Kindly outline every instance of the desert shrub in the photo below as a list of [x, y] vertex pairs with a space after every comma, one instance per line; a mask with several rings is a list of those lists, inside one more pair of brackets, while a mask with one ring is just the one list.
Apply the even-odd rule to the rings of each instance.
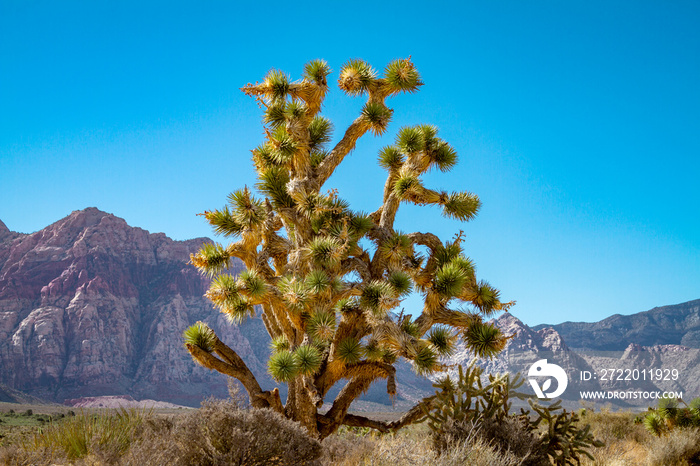
[[156, 465], [166, 464], [175, 465], [206, 465], [229, 464], [262, 465], [307, 465], [320, 464], [321, 446], [318, 441], [310, 437], [300, 425], [268, 409], [241, 410], [234, 402], [209, 400], [198, 410], [176, 419], [155, 419], [145, 423], [140, 441], [132, 446], [123, 459], [125, 464]]
[[[579, 464], [582, 456], [593, 458], [588, 449], [604, 445], [591, 434], [589, 425], [581, 427], [577, 413], [563, 410], [559, 401], [548, 406], [540, 405], [527, 396], [516, 391], [524, 382], [518, 374], [512, 381], [509, 375], [489, 375], [486, 383], [482, 378], [482, 369], [472, 364], [465, 368], [459, 366], [458, 378], [453, 382], [449, 377], [434, 385], [438, 390], [431, 411], [426, 411], [435, 449], [442, 454], [458, 443], [468, 442], [478, 439], [492, 446], [500, 453], [513, 453], [521, 458], [522, 465], [536, 465], [546, 463], [548, 456], [555, 465]], [[535, 415], [530, 416], [530, 411], [523, 411], [516, 418], [510, 414], [510, 397], [526, 398]]]
[[501, 453], [493, 446], [478, 438], [454, 444], [439, 455], [433, 448], [429, 431], [423, 424], [403, 429], [395, 434], [362, 436], [348, 430], [342, 431], [325, 439], [322, 444], [324, 451], [322, 458], [323, 465], [332, 466], [354, 466], [361, 465], [384, 466], [409, 465], [421, 466], [425, 465], [440, 466], [514, 466], [522, 464], [521, 459], [512, 453]]
[[654, 438], [654, 440], [647, 445], [647, 462], [649, 466], [700, 465], [700, 429], [696, 428], [690, 428], [688, 429], [676, 429], [663, 436]]
[[434, 464], [437, 466], [460, 466], [464, 465], [477, 466], [518, 466], [526, 464], [525, 459], [512, 452], [498, 450], [493, 443], [487, 442], [481, 438], [476, 437], [470, 441], [455, 444], [448, 450], [439, 456]]

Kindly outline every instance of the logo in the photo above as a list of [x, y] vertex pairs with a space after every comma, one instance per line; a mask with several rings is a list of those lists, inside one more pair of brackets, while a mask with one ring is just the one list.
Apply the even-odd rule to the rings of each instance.
[[[568, 378], [565, 371], [559, 365], [547, 363], [547, 359], [541, 359], [533, 364], [528, 371], [528, 378], [530, 383], [538, 398], [554, 398], [560, 396], [565, 390], [568, 384]], [[556, 391], [545, 393], [551, 387], [552, 378], [556, 379], [557, 383]], [[544, 382], [540, 388], [537, 377], [548, 377]]]

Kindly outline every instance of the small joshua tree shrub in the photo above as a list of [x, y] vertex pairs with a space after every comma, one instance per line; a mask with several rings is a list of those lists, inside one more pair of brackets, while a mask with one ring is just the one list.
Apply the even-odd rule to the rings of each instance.
[[[465, 368], [459, 367], [457, 380], [452, 380], [448, 377], [433, 385], [438, 389], [432, 410], [426, 412], [428, 424], [432, 432], [434, 446], [439, 453], [446, 451], [456, 444], [476, 438], [485, 441], [502, 453], [510, 452], [521, 458], [523, 465], [537, 465], [553, 463], [557, 465], [579, 464], [582, 456], [594, 459], [587, 449], [604, 445], [590, 434], [590, 426], [579, 426], [579, 416], [575, 413], [562, 410], [559, 401], [548, 406], [543, 406], [533, 401], [529, 396], [516, 391], [524, 382], [518, 374], [513, 379], [508, 375], [489, 375], [485, 383], [482, 369], [472, 364]], [[511, 397], [526, 399], [536, 415], [531, 416], [529, 411], [522, 410], [519, 415], [510, 415]]]
[[656, 436], [661, 436], [669, 433], [677, 428], [700, 428], [700, 398], [694, 399], [688, 404], [680, 400], [669, 398], [660, 399], [656, 408], [650, 408], [647, 414], [638, 418], [644, 425], [649, 432]]

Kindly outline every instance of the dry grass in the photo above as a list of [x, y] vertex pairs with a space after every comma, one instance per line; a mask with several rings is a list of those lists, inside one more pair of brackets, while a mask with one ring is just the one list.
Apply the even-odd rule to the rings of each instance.
[[385, 466], [408, 465], [461, 466], [466, 464], [477, 466], [516, 466], [522, 462], [515, 455], [498, 453], [494, 447], [481, 440], [476, 438], [455, 444], [440, 455], [433, 449], [430, 431], [425, 425], [415, 425], [404, 429], [396, 434], [378, 435], [350, 430], [341, 432], [326, 439], [322, 443], [324, 451], [322, 459], [324, 465], [331, 466]]
[[[121, 416], [112, 411], [96, 415], [91, 412], [44, 424], [40, 434], [18, 439], [14, 444], [0, 448], [0, 465], [98, 464], [137, 465], [243, 464], [354, 465], [388, 466], [415, 465], [447, 466], [468, 464], [478, 466], [514, 466], [523, 464], [522, 457], [502, 448], [503, 439], [490, 441], [478, 432], [455, 441], [440, 454], [435, 449], [428, 427], [422, 424], [410, 426], [394, 434], [381, 434], [365, 429], [343, 429], [320, 443], [308, 437], [300, 426], [266, 410], [243, 410], [237, 403], [211, 401], [199, 409], [173, 416], [161, 416], [144, 413], [123, 411]], [[677, 429], [665, 436], [655, 437], [648, 433], [641, 424], [634, 424], [634, 414], [626, 412], [604, 412], [581, 412], [581, 423], [590, 424], [595, 436], [606, 443], [605, 447], [590, 449], [596, 460], [583, 459], [582, 465], [633, 466], [700, 465], [700, 429]], [[28, 415], [20, 421], [28, 421]]]
[[605, 447], [590, 449], [595, 458], [594, 462], [587, 459], [581, 465], [612, 466], [671, 466], [700, 465], [700, 429], [676, 429], [668, 435], [657, 437], [650, 434], [643, 425], [634, 423], [635, 414], [628, 412], [612, 412], [607, 409], [597, 413], [588, 412], [582, 416], [582, 422], [589, 423], [595, 436], [605, 442]]

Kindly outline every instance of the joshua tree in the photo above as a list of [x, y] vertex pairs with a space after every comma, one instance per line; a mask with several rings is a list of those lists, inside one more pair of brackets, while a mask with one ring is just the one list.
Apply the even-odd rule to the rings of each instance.
[[[337, 85], [349, 96], [367, 96], [367, 103], [339, 141], [328, 150], [333, 124], [319, 113], [328, 89], [329, 66], [319, 59], [305, 65], [303, 79], [294, 83], [281, 71], [271, 70], [262, 83], [248, 84], [241, 91], [257, 100], [264, 110], [265, 141], [251, 153], [260, 180], [256, 185], [259, 198], [247, 186], [230, 194], [227, 207], [203, 213], [217, 234], [240, 239], [228, 245], [207, 244], [190, 259], [201, 272], [214, 278], [206, 296], [234, 322], [259, 315], [271, 337], [273, 352], [267, 365], [273, 378], [289, 387], [285, 404], [276, 389], [264, 392], [244, 361], [201, 321], [184, 331], [185, 345], [196, 362], [241, 381], [254, 407], [269, 407], [303, 424], [311, 434], [324, 439], [341, 425], [365, 426], [385, 431], [399, 428], [420, 419], [435, 397], [426, 398], [396, 422], [384, 423], [347, 413], [351, 403], [378, 379], [386, 379], [388, 395], [396, 395], [395, 364], [400, 357], [412, 362], [417, 373], [426, 374], [445, 370], [439, 358], [452, 352], [458, 337], [481, 358], [500, 350], [508, 339], [482, 319], [512, 304], [500, 302], [498, 290], [476, 278], [473, 262], [462, 252], [462, 232], [446, 243], [430, 232], [401, 233], [393, 228], [400, 203], [441, 206], [445, 216], [467, 221], [475, 216], [481, 203], [476, 195], [466, 192], [439, 192], [424, 187], [420, 176], [433, 168], [448, 172], [457, 162], [457, 152], [437, 135], [437, 127], [426, 125], [400, 128], [394, 143], [379, 151], [379, 163], [388, 172], [381, 205], [372, 213], [355, 212], [334, 190], [323, 191], [324, 184], [367, 131], [381, 136], [387, 130], [393, 111], [384, 104], [387, 97], [416, 91], [423, 84], [410, 58], [392, 61], [381, 76], [366, 62], [353, 59], [342, 66]], [[413, 289], [423, 297], [424, 305], [418, 316], [394, 312]], [[318, 413], [330, 388], [339, 383], [345, 384], [325, 414]], [[236, 277], [226, 272], [232, 258], [239, 258], [247, 269]]]

